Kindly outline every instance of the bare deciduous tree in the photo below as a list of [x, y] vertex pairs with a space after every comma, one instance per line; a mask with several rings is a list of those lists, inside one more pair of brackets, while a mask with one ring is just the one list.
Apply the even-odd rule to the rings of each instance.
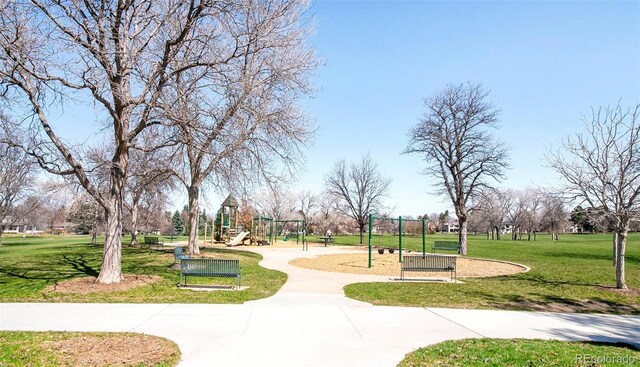
[[567, 218], [567, 212], [565, 206], [565, 201], [560, 196], [550, 192], [545, 192], [542, 197], [541, 206], [541, 223], [543, 227], [551, 236], [552, 241], [557, 241], [559, 238], [559, 234]]
[[293, 195], [289, 192], [280, 188], [276, 188], [263, 191], [257, 194], [256, 206], [260, 214], [268, 217], [274, 220], [287, 220], [294, 219], [292, 216], [294, 209]]
[[410, 142], [404, 153], [417, 154], [425, 159], [427, 166], [423, 173], [433, 176], [437, 181], [436, 185], [438, 193], [449, 197], [452, 202], [460, 225], [459, 238], [462, 253], [467, 254], [467, 233], [468, 205], [471, 199], [480, 189], [490, 187], [490, 181], [499, 181], [504, 178], [504, 173], [508, 165], [508, 151], [503, 144], [490, 134], [489, 128], [496, 128], [498, 121], [498, 111], [491, 103], [486, 101], [488, 94], [480, 85], [462, 84], [449, 86], [430, 99], [425, 100], [426, 112], [418, 125], [409, 132]]
[[[98, 280], [102, 283], [120, 282], [122, 278], [121, 251], [123, 195], [128, 170], [130, 149], [136, 146], [138, 136], [148, 129], [159, 129], [165, 121], [160, 110], [166, 107], [167, 86], [180, 80], [179, 75], [208, 75], [205, 84], [234, 77], [243, 71], [236, 66], [254, 67], [259, 64], [260, 72], [253, 81], [266, 87], [271, 86], [269, 77], [288, 70], [280, 62], [302, 43], [301, 37], [288, 38], [288, 48], [274, 48], [264, 40], [272, 34], [280, 34], [290, 28], [289, 17], [283, 22], [271, 16], [273, 11], [286, 11], [288, 15], [300, 13], [299, 1], [286, 0], [263, 2], [244, 0], [230, 2], [149, 0], [108, 2], [91, 2], [36, 0], [28, 2], [9, 0], [4, 3], [0, 15], [0, 85], [3, 89], [2, 97], [16, 102], [14, 106], [24, 107], [22, 111], [14, 110], [30, 133], [31, 143], [29, 151], [43, 168], [54, 174], [75, 176], [84, 189], [104, 208], [106, 216], [106, 235], [102, 264]], [[106, 121], [104, 130], [113, 148], [109, 166], [109, 189], [104, 193], [88, 177], [93, 168], [85, 162], [83, 149], [63, 138], [52, 119], [53, 110], [48, 107], [59, 101], [88, 101]], [[216, 95], [212, 92], [211, 100], [235, 103], [226, 95]], [[279, 58], [260, 57], [250, 61], [252, 55], [265, 55], [264, 49], [273, 54], [284, 55]], [[251, 106], [258, 109], [272, 104], [254, 100]], [[261, 27], [243, 27], [249, 22], [260, 23]], [[237, 92], [242, 92], [244, 84], [239, 82]], [[291, 96], [291, 90], [286, 90], [283, 96]], [[237, 130], [241, 134], [247, 134], [247, 130]], [[221, 105], [214, 105], [211, 109], [215, 110]]]
[[[129, 177], [127, 181], [124, 205], [128, 210], [130, 214], [130, 223], [131, 241], [130, 245], [134, 247], [138, 247], [137, 235], [138, 235], [141, 206], [146, 202], [147, 206], [154, 206], [160, 203], [164, 204], [167, 191], [171, 191], [175, 189], [174, 174], [171, 163], [172, 159], [171, 153], [163, 150], [153, 150], [147, 154], [143, 151], [133, 150], [130, 156], [130, 169]], [[160, 213], [164, 213], [164, 208], [161, 208]]]
[[15, 211], [18, 204], [29, 190], [34, 178], [34, 166], [32, 158], [23, 152], [21, 149], [0, 143], [0, 245], [2, 245], [2, 236], [4, 229], [4, 225], [11, 224], [19, 217]]
[[326, 191], [336, 199], [336, 209], [344, 215], [355, 220], [360, 236], [360, 244], [363, 244], [363, 235], [365, 227], [368, 223], [368, 214], [382, 214], [385, 210], [383, 200], [388, 194], [391, 186], [391, 179], [383, 176], [379, 171], [376, 164], [367, 153], [358, 163], [353, 163], [349, 165], [343, 160], [335, 163], [333, 170], [325, 178]]
[[97, 236], [99, 228], [104, 223], [104, 209], [96, 202], [94, 198], [87, 194], [82, 194], [74, 200], [73, 200], [70, 206], [68, 219], [78, 225], [78, 229], [80, 229], [81, 233], [89, 233], [91, 236], [91, 245], [97, 245]]
[[212, 65], [211, 70], [184, 70], [169, 81], [171, 93], [163, 98], [165, 118], [178, 126], [177, 136], [183, 144], [184, 166], [179, 175], [188, 195], [189, 218], [188, 222], [189, 234], [188, 253], [198, 254], [198, 222], [200, 193], [205, 182], [211, 184], [217, 191], [246, 192], [248, 187], [256, 188], [256, 183], [279, 181], [281, 171], [290, 171], [301, 162], [302, 149], [309, 140], [313, 130], [299, 107], [300, 96], [311, 91], [307, 81], [316, 64], [313, 51], [305, 45], [304, 38], [307, 32], [303, 17], [304, 5], [300, 0], [280, 0], [266, 2], [247, 1], [244, 6], [230, 7], [236, 16], [221, 17], [219, 27], [225, 29], [225, 34], [219, 34], [204, 56], [199, 49], [182, 50], [172, 61], [173, 68], [180, 70], [194, 58], [203, 58]]
[[631, 222], [640, 216], [640, 104], [630, 108], [624, 108], [619, 105], [594, 110], [590, 119], [584, 118], [585, 131], [565, 138], [559, 150], [549, 154], [548, 160], [552, 168], [562, 176], [566, 184], [563, 193], [571, 198], [577, 199], [587, 203], [594, 208], [601, 208], [603, 216], [613, 225], [615, 234], [614, 256], [616, 269], [616, 288], [627, 289], [625, 278], [625, 255], [628, 232]]
[[303, 190], [296, 195], [296, 199], [294, 203], [295, 209], [300, 215], [305, 224], [305, 230], [308, 234], [309, 229], [313, 227], [313, 215], [314, 211], [318, 206], [318, 197], [311, 192], [307, 190]]

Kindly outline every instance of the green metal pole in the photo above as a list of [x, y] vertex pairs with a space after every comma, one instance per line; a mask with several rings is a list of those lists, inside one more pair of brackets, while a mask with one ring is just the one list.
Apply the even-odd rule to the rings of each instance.
[[423, 256], [426, 255], [426, 222], [424, 216], [422, 219], [422, 250]]
[[273, 221], [271, 221], [270, 228], [269, 239], [271, 244], [273, 244], [273, 234], [274, 236], [273, 229], [274, 225]]
[[399, 220], [399, 262], [402, 262], [402, 218], [400, 215]]
[[368, 242], [369, 247], [368, 258], [368, 267], [371, 268], [372, 266], [372, 216], [370, 213], [369, 217]]

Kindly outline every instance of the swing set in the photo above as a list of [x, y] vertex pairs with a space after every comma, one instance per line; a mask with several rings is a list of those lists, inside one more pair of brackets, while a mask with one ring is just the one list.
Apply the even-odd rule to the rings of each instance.
[[401, 215], [397, 218], [390, 218], [374, 217], [371, 213], [369, 216], [368, 239], [368, 267], [372, 268], [372, 253], [374, 246], [380, 254], [383, 254], [385, 249], [388, 249], [389, 253], [394, 253], [397, 248], [399, 261], [402, 262], [403, 246], [411, 245], [414, 248], [422, 244], [422, 254], [426, 255], [426, 237], [427, 231], [426, 218], [418, 219], [403, 219]]

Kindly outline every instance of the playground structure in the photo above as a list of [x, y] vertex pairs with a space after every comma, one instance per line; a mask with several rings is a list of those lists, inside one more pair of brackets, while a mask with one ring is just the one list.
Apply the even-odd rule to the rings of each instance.
[[214, 237], [217, 242], [231, 242], [232, 237], [235, 237], [238, 233], [238, 202], [230, 193], [227, 198], [222, 203], [216, 215], [214, 223]]
[[277, 241], [278, 236], [281, 235], [284, 241], [288, 241], [294, 234], [296, 239], [296, 244], [300, 244], [300, 241], [305, 242], [305, 222], [302, 220], [276, 220], [273, 221], [275, 232], [274, 231], [275, 238], [273, 239]]
[[404, 219], [400, 216], [397, 218], [385, 218], [375, 217], [369, 214], [368, 237], [368, 267], [372, 268], [372, 253], [374, 246], [382, 254], [385, 248], [392, 254], [397, 248], [399, 262], [402, 262], [403, 246], [412, 245], [414, 248], [422, 244], [422, 254], [426, 255], [426, 237], [427, 231], [426, 218], [418, 219]]
[[270, 218], [262, 216], [256, 216], [252, 219], [251, 232], [251, 237], [250, 244], [261, 244], [270, 245], [273, 241], [273, 225], [274, 221]]

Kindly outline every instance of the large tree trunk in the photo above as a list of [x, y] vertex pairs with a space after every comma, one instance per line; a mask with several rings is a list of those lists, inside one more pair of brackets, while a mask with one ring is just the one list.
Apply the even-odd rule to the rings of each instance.
[[110, 186], [109, 195], [105, 211], [106, 221], [105, 240], [103, 254], [103, 260], [100, 272], [97, 281], [104, 284], [118, 283], [123, 279], [121, 262], [122, 256], [122, 222], [123, 206], [124, 200], [123, 196], [125, 183], [125, 174], [128, 161], [128, 157], [126, 153], [122, 153], [118, 156], [114, 157], [110, 174]]
[[613, 239], [612, 243], [613, 253], [612, 260], [613, 258], [613, 266], [615, 267], [617, 266], [618, 256], [618, 235], [617, 231], [614, 230], [613, 235]]
[[627, 289], [625, 278], [625, 259], [626, 245], [628, 233], [628, 226], [626, 226], [621, 229], [617, 229], [617, 253], [616, 276], [616, 288], [621, 289]]
[[122, 198], [117, 196], [110, 199], [110, 209], [106, 211], [106, 223], [105, 240], [103, 254], [103, 260], [100, 272], [97, 281], [104, 284], [118, 283], [122, 280], [121, 257], [122, 221]]
[[363, 242], [364, 234], [364, 229], [365, 225], [363, 224], [359, 226], [359, 230], [360, 244], [362, 245], [364, 241]]
[[189, 214], [188, 212], [189, 237], [187, 250], [187, 254], [196, 255], [200, 253], [199, 249], [198, 238], [199, 207], [199, 185], [192, 184], [188, 189]]
[[460, 248], [460, 252], [463, 256], [467, 254], [467, 222], [466, 217], [459, 217], [459, 236]]
[[139, 206], [138, 202], [134, 200], [132, 204], [131, 211], [131, 239], [130, 246], [133, 247], [137, 247], [139, 246], [137, 238], [138, 233], [137, 222], [138, 216]]

